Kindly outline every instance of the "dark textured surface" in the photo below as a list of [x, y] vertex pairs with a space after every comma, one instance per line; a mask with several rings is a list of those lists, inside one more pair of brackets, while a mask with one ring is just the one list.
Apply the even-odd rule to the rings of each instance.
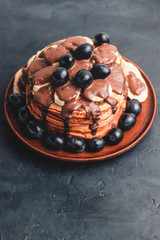
[[1, 50], [0, 75], [1, 80], [0, 95], [1, 102], [0, 111], [0, 232], [1, 240], [100, 240], [147, 240], [160, 239], [160, 144], [159, 107], [158, 107], [155, 121], [149, 133], [135, 148], [123, 155], [112, 160], [98, 163], [82, 164], [73, 164], [65, 163], [43, 157], [32, 151], [22, 144], [11, 132], [5, 120], [3, 110], [3, 97], [9, 80], [19, 67], [24, 64], [31, 55], [52, 41], [61, 39], [67, 36], [80, 34], [92, 37], [99, 31], [105, 31], [110, 34], [112, 43], [116, 44], [121, 54], [132, 60], [144, 70], [151, 80], [155, 88], [159, 105], [160, 101], [160, 89], [159, 85], [160, 67], [160, 0], [102, 0], [64, 1], [52, 0], [47, 1], [37, 0], [0, 0], [0, 46]]

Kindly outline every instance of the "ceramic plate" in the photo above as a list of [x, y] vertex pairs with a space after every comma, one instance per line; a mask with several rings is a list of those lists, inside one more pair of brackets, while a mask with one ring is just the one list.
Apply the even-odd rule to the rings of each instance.
[[[11, 108], [8, 105], [6, 100], [9, 94], [11, 94], [13, 90], [13, 84], [14, 76], [11, 80], [8, 86], [5, 94], [4, 107], [6, 117], [9, 124], [11, 128], [14, 132], [20, 139], [20, 140], [31, 148], [42, 154], [52, 158], [55, 158], [60, 160], [69, 161], [83, 162], [88, 161], [97, 161], [115, 157], [129, 150], [139, 143], [147, 133], [151, 127], [155, 117], [156, 111], [156, 97], [154, 89], [149, 79], [143, 71], [137, 66], [133, 63], [140, 71], [142, 75], [145, 80], [148, 87], [148, 97], [146, 101], [142, 105], [142, 110], [140, 114], [137, 118], [137, 122], [135, 126], [130, 130], [124, 133], [124, 137], [122, 141], [118, 145], [112, 146], [105, 146], [104, 149], [99, 152], [95, 153], [90, 153], [86, 151], [76, 154], [70, 153], [63, 151], [53, 151], [48, 149], [42, 144], [41, 140], [35, 140], [27, 138], [23, 133], [22, 128], [15, 118], [15, 115]], [[123, 58], [127, 61], [132, 63], [129, 59]]]

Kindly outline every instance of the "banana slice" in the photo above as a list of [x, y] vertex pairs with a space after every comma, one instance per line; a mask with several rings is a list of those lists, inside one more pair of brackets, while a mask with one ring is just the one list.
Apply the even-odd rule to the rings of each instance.
[[94, 97], [93, 97], [92, 101], [96, 102], [100, 102], [103, 101], [103, 98], [96, 96]]
[[[18, 82], [20, 78], [21, 76], [22, 78], [23, 72], [23, 68], [22, 68], [20, 69], [19, 69], [15, 75], [14, 79], [13, 88], [13, 93], [20, 93], [20, 88], [19, 90]], [[27, 70], [35, 58], [36, 56], [37, 55], [33, 55], [28, 61], [27, 64], [27, 68], [26, 66]]]
[[37, 52], [35, 56], [35, 60], [37, 60], [40, 56], [41, 53], [49, 47], [50, 46], [47, 46], [42, 49], [38, 51]]
[[42, 49], [38, 51], [37, 50], [36, 57], [38, 58], [43, 50], [45, 50], [46, 47]]
[[60, 100], [56, 92], [54, 94], [54, 103], [58, 105], [59, 106], [64, 106], [65, 105], [65, 101]]
[[121, 65], [123, 60], [122, 59], [122, 58], [118, 51], [114, 54], [117, 56], [116, 63]]
[[59, 62], [56, 62], [51, 65], [54, 67], [59, 67], [60, 66]]
[[51, 83], [48, 82], [47, 83], [39, 85], [34, 85], [33, 87], [33, 91], [36, 92], [41, 88], [45, 86], [47, 86]]
[[128, 76], [130, 71], [131, 71], [135, 74], [137, 78], [141, 80], [145, 85], [145, 89], [138, 95], [134, 95], [130, 90], [129, 88], [128, 90], [128, 96], [130, 99], [134, 99], [132, 98], [136, 99], [141, 102], [144, 102], [148, 96], [148, 89], [146, 84], [140, 72], [132, 63], [128, 62], [127, 62], [124, 60], [122, 60], [122, 66], [125, 76]]
[[60, 40], [59, 41], [59, 42], [63, 42], [67, 39], [62, 39]]
[[51, 45], [53, 46], [49, 46], [52, 48], [57, 48], [58, 45]]
[[27, 68], [29, 68], [29, 67], [33, 61], [35, 59], [36, 55], [34, 55], [28, 60], [27, 64]]
[[91, 44], [92, 45], [93, 45], [93, 41], [89, 38], [88, 37], [84, 37], [87, 43]]
[[20, 93], [20, 89], [18, 85], [18, 80], [19, 82], [20, 77], [22, 77], [23, 71], [22, 67], [21, 69], [19, 69], [15, 75], [14, 79], [13, 88], [13, 93], [21, 94]]

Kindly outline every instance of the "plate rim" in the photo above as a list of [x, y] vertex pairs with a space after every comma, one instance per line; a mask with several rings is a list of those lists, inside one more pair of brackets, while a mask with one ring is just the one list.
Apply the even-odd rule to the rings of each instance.
[[[150, 129], [154, 121], [156, 113], [157, 107], [157, 103], [156, 94], [153, 86], [150, 80], [143, 70], [133, 62], [127, 58], [122, 56], [122, 57], [125, 61], [130, 62], [135, 65], [144, 76], [146, 78], [153, 96], [154, 106], [152, 117], [150, 122], [147, 127], [141, 135], [134, 141], [130, 144], [123, 148], [119, 150], [114, 152], [107, 155], [98, 156], [94, 157], [83, 157], [75, 156], [73, 157], [61, 156], [54, 154], [52, 154], [48, 152], [44, 152], [43, 150], [39, 149], [30, 143], [25, 140], [14, 127], [11, 120], [10, 119], [8, 113], [6, 101], [8, 96], [8, 92], [11, 86], [15, 75], [12, 77], [8, 84], [5, 92], [4, 103], [4, 110], [5, 116], [10, 127], [16, 136], [27, 146], [34, 150], [40, 154], [41, 154], [44, 156], [52, 158], [59, 160], [73, 162], [86, 162], [99, 161], [108, 159], [116, 157], [128, 151], [135, 146], [143, 139]], [[93, 153], [90, 154], [93, 155]]]

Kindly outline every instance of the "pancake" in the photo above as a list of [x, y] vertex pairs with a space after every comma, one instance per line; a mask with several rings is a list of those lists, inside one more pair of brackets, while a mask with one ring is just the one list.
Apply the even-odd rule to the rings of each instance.
[[[99, 46], [94, 45], [94, 40], [81, 36], [75, 36], [52, 43], [30, 58], [26, 66], [18, 71], [15, 76], [14, 82], [13, 93], [26, 93], [26, 103], [30, 112], [38, 121], [42, 121], [48, 131], [54, 131], [71, 136], [80, 137], [84, 139], [91, 139], [95, 137], [103, 137], [113, 128], [117, 127], [119, 119], [126, 108], [127, 96], [131, 99], [136, 98], [141, 102], [145, 101], [148, 95], [148, 92], [146, 84], [142, 76], [137, 68], [133, 64], [125, 62], [122, 58], [116, 47], [108, 43], [104, 43]], [[56, 87], [53, 86], [51, 79], [53, 73], [59, 65], [60, 57], [64, 54], [71, 54], [74, 56], [75, 51], [78, 46], [84, 43], [88, 43], [92, 45], [93, 49], [93, 53], [89, 59], [79, 60], [75, 60], [73, 66], [68, 69], [69, 79], [67, 83], [62, 86]], [[95, 64], [104, 64], [110, 68], [110, 74], [104, 79], [95, 79], [89, 86], [84, 89], [79, 88], [75, 86], [73, 81], [77, 72], [83, 69], [90, 71]]]

